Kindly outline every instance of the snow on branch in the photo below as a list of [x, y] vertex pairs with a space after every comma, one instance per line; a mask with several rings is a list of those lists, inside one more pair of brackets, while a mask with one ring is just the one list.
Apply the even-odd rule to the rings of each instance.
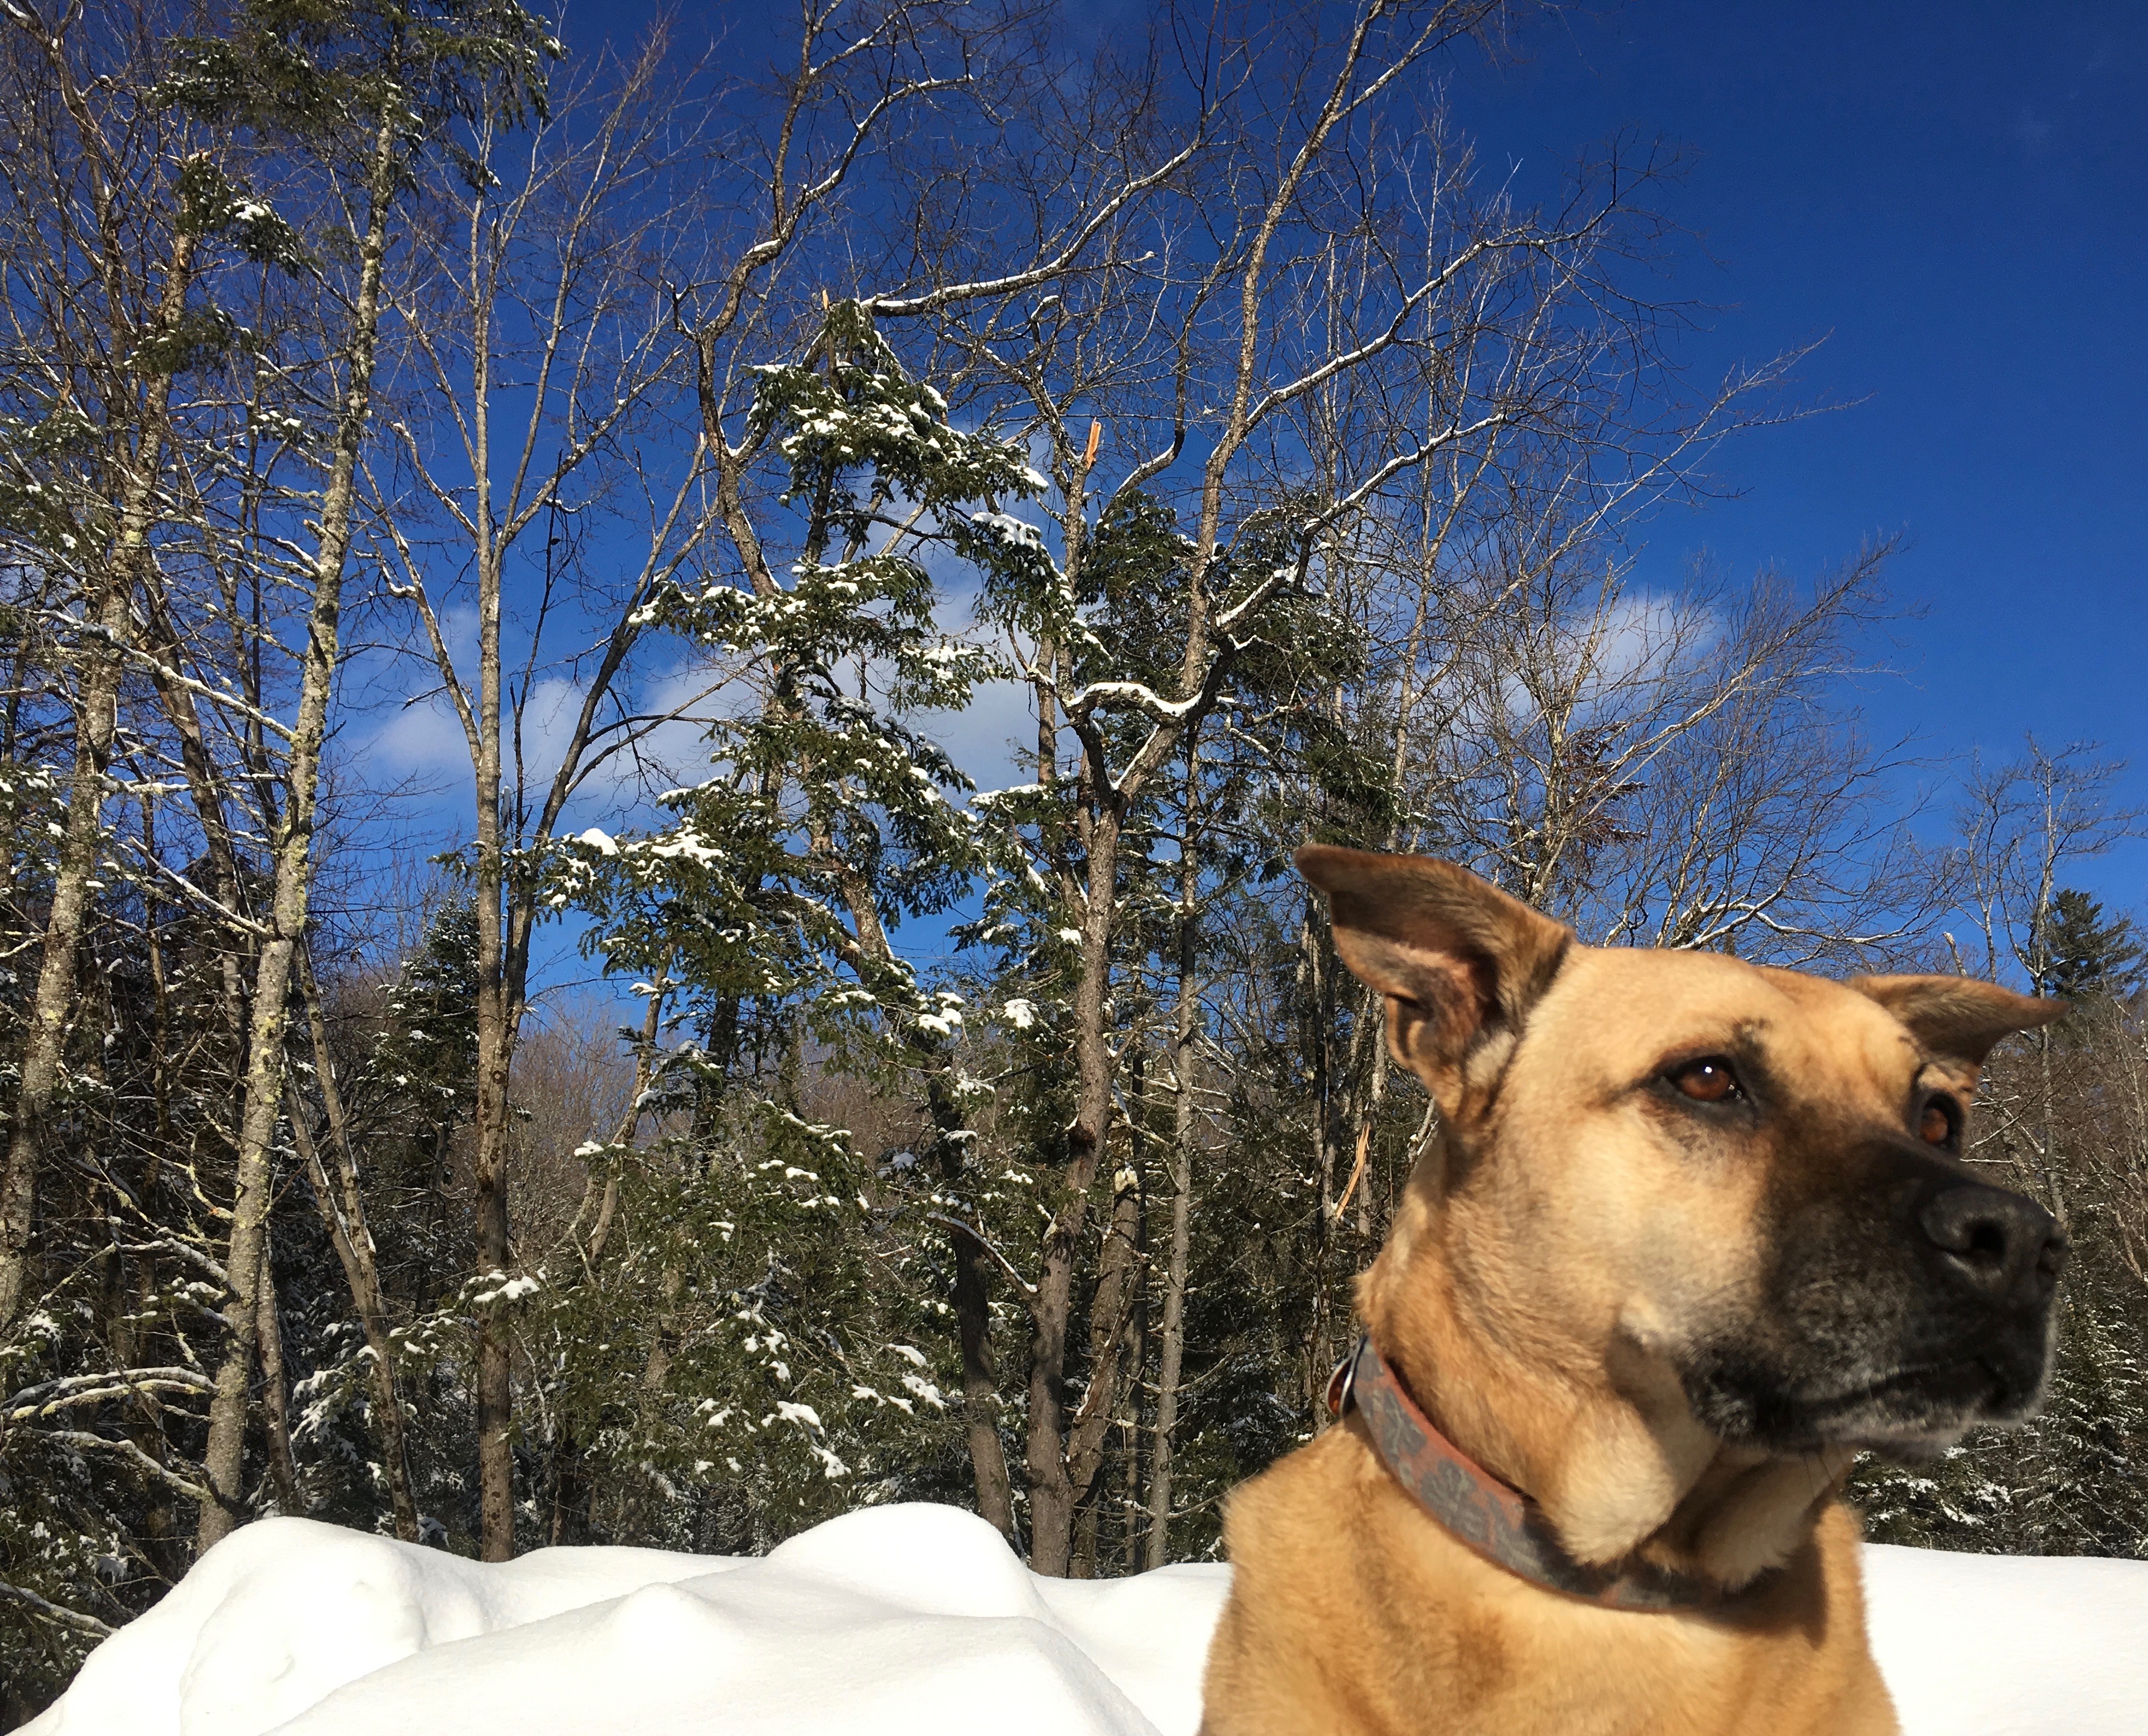
[[1066, 709], [1069, 715], [1087, 720], [1098, 705], [1138, 711], [1159, 721], [1172, 722], [1182, 720], [1203, 702], [1201, 695], [1180, 701], [1167, 701], [1144, 684], [1137, 681], [1118, 680], [1092, 683], [1066, 701]]
[[1097, 234], [1122, 210], [1162, 183], [1195, 158], [1205, 142], [1199, 131], [1181, 149], [1148, 173], [1130, 178], [1105, 200], [1061, 248], [1050, 258], [1023, 270], [995, 278], [942, 286], [911, 299], [876, 296], [865, 304], [876, 315], [902, 317], [929, 313], [956, 302], [1011, 294], [1057, 278], [1069, 270]]
[[42, 1438], [78, 1449], [116, 1455], [154, 1481], [159, 1482], [197, 1503], [207, 1503], [215, 1498], [205, 1486], [180, 1475], [157, 1462], [129, 1439], [112, 1439], [85, 1432], [71, 1430], [38, 1431]]
[[23, 1389], [0, 1405], [0, 1422], [20, 1422], [79, 1405], [151, 1392], [213, 1392], [214, 1383], [202, 1372], [182, 1367], [162, 1367], [64, 1377]]
[[110, 1625], [93, 1616], [55, 1604], [38, 1594], [0, 1580], [0, 1601], [25, 1608], [38, 1618], [98, 1638], [109, 1636], [115, 1631]]
[[970, 1238], [996, 1262], [1010, 1281], [1022, 1295], [1034, 1300], [1038, 1293], [1036, 1286], [1024, 1278], [1006, 1257], [972, 1225], [946, 1215], [929, 1212], [925, 1214], [926, 1221]]

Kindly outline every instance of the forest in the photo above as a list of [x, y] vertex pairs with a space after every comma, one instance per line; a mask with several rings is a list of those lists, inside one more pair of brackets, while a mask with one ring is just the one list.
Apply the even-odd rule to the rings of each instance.
[[1969, 1159], [2046, 1203], [2071, 1237], [2056, 1376], [2040, 1419], [1852, 1483], [1870, 1536], [1947, 1549], [2148, 1556], [2148, 956], [2135, 916], [2083, 891], [2085, 865], [2142, 828], [2099, 747], [2032, 740], [1936, 764], [1860, 715], [1910, 616], [1881, 535], [1817, 572], [1664, 567], [1649, 527], [1720, 489], [1725, 450], [1803, 414], [1794, 353], [1718, 378], [1686, 365], [1675, 150], [1634, 135], [1587, 145], [1541, 189], [1478, 158], [1444, 98], [1527, 36], [1533, 9], [1491, 0], [1164, 5], [1110, 33], [1053, 0], [808, 0], [792, 12], [568, 36], [514, 0], [0, 0], [0, 1723], [13, 1728], [222, 1537], [263, 1514], [302, 1513], [493, 1562], [563, 1543], [751, 1553], [853, 1507], [921, 1498], [973, 1507], [1042, 1574], [1104, 1577], [1214, 1554], [1227, 1491], [1313, 1432], [1366, 1266], [1431, 1117], [1289, 859], [1313, 839], [1454, 860], [1605, 945], [1705, 948], [1815, 971], [1960, 971], [2071, 1002], [2066, 1019], [1994, 1056]]

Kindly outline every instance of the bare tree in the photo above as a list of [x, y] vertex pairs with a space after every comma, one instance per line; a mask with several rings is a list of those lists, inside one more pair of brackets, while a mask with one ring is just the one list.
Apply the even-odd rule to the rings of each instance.
[[[544, 859], [570, 800], [593, 776], [624, 769], [655, 729], [690, 713], [694, 696], [647, 701], [635, 688], [647, 603], [696, 555], [715, 517], [702, 453], [690, 444], [667, 476], [645, 465], [666, 438], [679, 353], [670, 287], [693, 270], [679, 238], [691, 210], [670, 203], [671, 130], [683, 112], [662, 90], [669, 43], [660, 31], [625, 64], [601, 63], [525, 137], [480, 115], [466, 148], [477, 172], [443, 183], [441, 212], [403, 316], [421, 361], [424, 415], [397, 422], [404, 475], [442, 528], [434, 534], [410, 501], [379, 494], [382, 523], [399, 573], [390, 589], [416, 612], [433, 695], [445, 696], [469, 756], [477, 827], [471, 862], [479, 927], [479, 1063], [474, 1172], [478, 1278], [497, 1290], [514, 1265], [509, 1196], [511, 1066], [529, 1001], [532, 937], [545, 908]], [[477, 1419], [484, 1559], [513, 1554], [511, 1347], [503, 1310], [479, 1310]], [[615, 534], [640, 536], [641, 552], [619, 581], [585, 582], [616, 553], [589, 546]], [[443, 621], [464, 590], [464, 573], [477, 634], [466, 662]]]
[[[348, 311], [334, 352], [337, 394], [319, 505], [306, 559], [308, 605], [297, 702], [283, 775], [284, 800], [269, 849], [273, 869], [266, 929], [254, 967], [228, 1271], [233, 1296], [228, 1347], [218, 1374], [203, 1469], [214, 1498], [203, 1505], [197, 1547], [206, 1549], [238, 1523], [248, 1384], [256, 1345], [274, 1139], [284, 1110], [284, 1040], [294, 964], [307, 928], [324, 745], [338, 667], [344, 577], [354, 537], [360, 468], [369, 432], [391, 217], [406, 190], [414, 147], [444, 113], [502, 112], [512, 120], [540, 89], [544, 39], [531, 17], [510, 4], [494, 13], [481, 0], [464, 11], [451, 3], [424, 29], [406, 17], [350, 14], [339, 53], [301, 57], [309, 73], [296, 95], [258, 78], [248, 38], [228, 55], [203, 57], [181, 94], [203, 111], [243, 116], [279, 130], [314, 131], [324, 108], [341, 123], [327, 133], [351, 180], [336, 183], [340, 224], [356, 260]], [[294, 20], [269, 21], [268, 41], [276, 29], [297, 28]]]
[[[1036, 696], [1039, 786], [1063, 792], [1066, 824], [1040, 831], [1038, 873], [1056, 891], [1061, 926], [1080, 936], [1069, 1025], [1078, 1075], [1075, 1109], [1032, 1302], [1028, 1452], [1034, 1565], [1064, 1572], [1071, 1523], [1095, 1468], [1068, 1419], [1104, 1411], [1105, 1397], [1069, 1398], [1067, 1347], [1092, 1187], [1100, 1172], [1117, 1070], [1109, 1011], [1123, 838], [1151, 784], [1229, 700], [1232, 675], [1282, 600], [1337, 584], [1366, 524], [1389, 514], [1413, 474], [1446, 464], [1475, 474], [1485, 445], [1549, 436], [1601, 379], [1589, 366], [1614, 341], [1600, 310], [1645, 330], [1644, 310], [1604, 288], [1603, 273], [1629, 190], [1623, 167], [1550, 217], [1470, 199], [1466, 176], [1444, 174], [1422, 203], [1412, 153], [1395, 144], [1401, 93], [1427, 58], [1494, 28], [1493, 8], [1458, 5], [1356, 13], [1337, 36], [1210, 37], [1197, 118], [1184, 124], [1183, 229], [1152, 213], [1114, 243], [1109, 258], [1138, 263], [1026, 317], [981, 315], [942, 340], [991, 359], [996, 386], [1050, 454], [1056, 560], [1028, 608], [1005, 611], [1017, 659]], [[1187, 514], [1183, 608], [1162, 680], [1115, 679], [1101, 670], [1073, 609], [1099, 517], [1150, 488], [1183, 492]], [[1099, 489], [1092, 479], [1100, 449], [1131, 452], [1117, 484]], [[1395, 415], [1396, 403], [1429, 404], [1433, 414]], [[1104, 448], [1082, 433], [1092, 420], [1108, 432]]]
[[369, 1358], [374, 1410], [395, 1533], [405, 1543], [420, 1540], [419, 1515], [411, 1483], [404, 1413], [396, 1377], [399, 1357], [359, 1175], [357, 1156], [310, 956], [302, 950], [298, 963], [316, 1088], [319, 1094], [329, 1142], [329, 1158], [324, 1161], [314, 1135], [311, 1111], [293, 1091], [289, 1114], [293, 1135], [360, 1318]]
[[[153, 73], [151, 15], [137, 13], [108, 41], [73, 8], [49, 18], [28, 0], [6, 6], [8, 110], [15, 141], [7, 249], [14, 396], [25, 428], [43, 428], [48, 438], [11, 454], [10, 493], [27, 505], [33, 549], [18, 555], [67, 574], [77, 595], [58, 606], [74, 632], [74, 748], [64, 822], [0, 1182], [0, 1332], [13, 1323], [21, 1304], [39, 1158], [72, 1016], [88, 891], [103, 845], [107, 779], [118, 734], [119, 684], [135, 635], [136, 598], [162, 509], [173, 379], [187, 364], [185, 324], [198, 244], [218, 224], [210, 164], [195, 159], [195, 198], [163, 179], [173, 158], [185, 156], [184, 128], [144, 99]], [[90, 448], [77, 478], [38, 459], [37, 446]]]
[[[2054, 753], [2030, 736], [2020, 758], [1994, 766], [1975, 763], [1957, 818], [1966, 900], [1982, 948], [1981, 971], [1996, 979], [2019, 973], [2038, 994], [2054, 992], [2053, 911], [2064, 865], [2101, 855], [2123, 839], [2140, 835], [2148, 811], [2113, 803], [2110, 790], [2124, 764], [2100, 759], [2095, 743], [2074, 743]], [[2071, 1210], [2058, 1139], [2058, 1103], [2052, 1033], [2046, 1026], [2036, 1034], [2033, 1089], [2027, 1093], [1992, 1092], [1985, 1100], [2008, 1151], [2036, 1183], [2062, 1225], [2070, 1223]]]
[[1196, 1092], [1202, 1017], [1198, 971], [1201, 871], [1197, 747], [1188, 742], [1183, 805], [1185, 821], [1179, 840], [1171, 1083], [1172, 1096], [1171, 1230], [1164, 1282], [1156, 1409], [1151, 1452], [1144, 1565], [1153, 1569], [1168, 1562], [1173, 1485], [1173, 1434], [1177, 1425], [1185, 1345], [1185, 1307], [1190, 1267], [1195, 1151], [1198, 1126]]
[[342, 581], [349, 545], [357, 460], [366, 429], [379, 319], [381, 271], [399, 170], [393, 128], [384, 121], [363, 182], [367, 206], [358, 223], [360, 277], [353, 308], [348, 377], [322, 509], [298, 709], [291, 733], [284, 807], [273, 852], [274, 878], [269, 911], [270, 935], [261, 947], [255, 969], [228, 1274], [233, 1293], [230, 1339], [219, 1373], [204, 1467], [214, 1498], [203, 1503], [196, 1547], [205, 1549], [236, 1526], [241, 1489], [248, 1386], [255, 1348], [274, 1136], [284, 1108], [284, 1031], [293, 962], [306, 928], [320, 760], [336, 666]]
[[[854, 283], [852, 306], [884, 330], [924, 334], [912, 347], [958, 394], [974, 384], [976, 348], [943, 332], [976, 314], [986, 330], [1016, 302], [1097, 269], [1121, 238], [1116, 225], [1192, 161], [1193, 147], [1122, 152], [1116, 111], [1082, 143], [1036, 224], [1007, 215], [976, 182], [975, 163], [995, 154], [974, 141], [931, 140], [907, 170], [913, 184], [946, 173], [960, 203], [980, 191], [990, 212], [967, 237], [939, 199], [897, 203], [911, 228], [898, 232], [886, 269], [821, 248], [848, 186], [876, 153], [898, 186], [906, 178], [896, 139], [933, 102], [962, 100], [986, 136], [1004, 138], [1008, 163], [1030, 143], [1001, 104], [1039, 85], [1039, 70], [1020, 16], [921, 3], [867, 9], [836, 4], [807, 8], [795, 66], [782, 69], [768, 96], [772, 120], [737, 249], [691, 315], [704, 435], [725, 535], [745, 586], [763, 603], [783, 597], [766, 474], [777, 459], [768, 422], [751, 415], [756, 366], [800, 309], [784, 277], [816, 270]], [[1012, 1485], [998, 1435], [987, 1291], [996, 1259], [972, 1225], [949, 1219], [970, 1453], [981, 1511], [1013, 1535]], [[932, 1120], [936, 1168], [951, 1178], [963, 1171], [967, 1133], [941, 1018], [912, 989], [887, 1001], [912, 1054]], [[826, 835], [806, 840], [815, 870], [834, 885], [848, 917], [846, 962], [891, 987], [910, 980], [889, 939], [866, 881], [831, 850]], [[821, 501], [800, 548], [810, 560], [825, 553], [826, 502]], [[916, 519], [896, 526], [881, 553], [893, 554]], [[980, 68], [996, 56], [995, 79], [987, 86]], [[816, 324], [829, 316], [824, 277]], [[1122, 93], [1107, 90], [1095, 99], [1107, 109]]]
[[1863, 824], [1880, 801], [1890, 756], [1867, 745], [1832, 700], [1834, 686], [1857, 673], [1854, 635], [1874, 618], [1886, 547], [1877, 545], [1800, 595], [1778, 575], [1765, 575], [1742, 598], [1703, 588], [1662, 595], [1630, 588], [1619, 569], [1551, 568], [1516, 584], [1493, 574], [1505, 605], [1465, 643], [1440, 695], [1452, 721], [1431, 752], [1430, 831], [1541, 907], [1562, 911], [1601, 941], [1739, 949], [1796, 964], [1829, 950], [1884, 949], [1916, 931], [1945, 889], [1925, 865], [1923, 896], [1908, 896], [1907, 844], [1898, 817]]

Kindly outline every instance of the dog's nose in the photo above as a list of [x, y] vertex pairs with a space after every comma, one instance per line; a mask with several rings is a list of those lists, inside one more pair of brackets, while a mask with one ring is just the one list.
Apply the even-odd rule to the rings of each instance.
[[1995, 1302], [2040, 1302], [2049, 1296], [2065, 1258], [2068, 1244], [2050, 1213], [2023, 1196], [1975, 1183], [1962, 1183], [1941, 1188], [1927, 1197], [1916, 1213], [1916, 1221], [1938, 1255], [1940, 1267], [1956, 1282]]

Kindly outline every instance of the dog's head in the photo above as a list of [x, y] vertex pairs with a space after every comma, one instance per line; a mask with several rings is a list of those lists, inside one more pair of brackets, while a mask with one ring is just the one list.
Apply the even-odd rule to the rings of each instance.
[[2022, 1418], [2041, 1393], [2063, 1238], [2041, 1207], [1982, 1178], [1961, 1160], [1964, 1124], [1985, 1055], [2002, 1036], [2052, 1020], [2064, 1006], [1955, 977], [1885, 977], [1838, 983], [1715, 955], [1585, 948], [1568, 931], [1450, 864], [1312, 846], [1300, 867], [1330, 897], [1337, 951], [1385, 999], [1390, 1045], [1438, 1101], [1444, 1136], [1419, 1172], [1362, 1298], [1375, 1333], [1501, 1372], [1509, 1393], [1482, 1399], [1478, 1436], [1518, 1473], [1571, 1491], [1574, 1533], [1604, 1530], [1601, 1553], [1641, 1511], [1604, 1528], [1583, 1516], [1586, 1483], [1653, 1468], [1646, 1510], [1672, 1507], [1729, 1453], [1740, 1465], [1817, 1457], [1834, 1470], [1862, 1446], [1910, 1456], [1938, 1450], [1975, 1422]]

